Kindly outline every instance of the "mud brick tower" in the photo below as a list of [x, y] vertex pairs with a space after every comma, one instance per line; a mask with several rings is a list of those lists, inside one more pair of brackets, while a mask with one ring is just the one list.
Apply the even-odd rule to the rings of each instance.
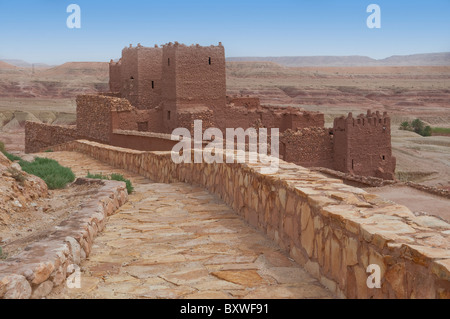
[[390, 124], [390, 119], [385, 111], [382, 116], [378, 111], [374, 114], [369, 110], [365, 116], [362, 114], [355, 118], [349, 113], [347, 117], [341, 117], [334, 120], [333, 134], [334, 138], [334, 157], [335, 169], [344, 172], [366, 176], [374, 176], [386, 179], [393, 179], [396, 163], [395, 157], [392, 156]]

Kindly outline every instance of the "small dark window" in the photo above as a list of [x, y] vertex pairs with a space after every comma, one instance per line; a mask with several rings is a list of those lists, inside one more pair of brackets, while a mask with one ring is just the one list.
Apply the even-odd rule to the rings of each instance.
[[171, 120], [170, 119], [171, 112], [169, 110], [167, 113], [167, 120]]
[[131, 75], [130, 80], [134, 80], [134, 77], [132, 76]]
[[152, 81], [152, 89], [154, 89], [154, 81]]
[[382, 159], [385, 160], [385, 156], [383, 154]]
[[211, 65], [211, 57], [209, 57], [209, 65]]
[[170, 66], [170, 58], [168, 58], [168, 66]]
[[354, 169], [354, 160], [352, 158], [352, 169]]

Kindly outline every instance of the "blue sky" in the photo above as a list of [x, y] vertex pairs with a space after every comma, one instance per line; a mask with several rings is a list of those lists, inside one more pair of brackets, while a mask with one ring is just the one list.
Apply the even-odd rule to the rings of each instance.
[[[165, 1], [121, 0], [70, 0], [18, 0], [14, 1], [0, 0], [0, 59], [21, 59], [31, 62], [57, 64], [69, 61], [105, 61], [120, 57], [122, 48], [131, 44], [140, 43], [145, 46], [177, 41], [188, 44], [197, 43], [204, 45], [223, 43], [228, 56], [364, 55], [376, 58], [383, 58], [393, 55], [450, 51], [450, 0], [347, 0], [270, 0], [208, 0]], [[81, 29], [68, 29], [66, 25], [67, 14], [66, 9], [71, 2], [81, 6]], [[365, 23], [370, 13], [365, 12], [371, 2], [381, 6], [381, 29], [369, 29]]]

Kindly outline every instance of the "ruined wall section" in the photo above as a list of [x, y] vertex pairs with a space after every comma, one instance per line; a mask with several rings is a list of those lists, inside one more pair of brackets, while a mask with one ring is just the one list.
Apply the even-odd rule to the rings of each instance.
[[249, 97], [251, 96], [244, 97], [240, 96], [234, 97], [226, 96], [226, 101], [227, 105], [244, 107], [248, 109], [257, 109], [261, 108], [261, 106], [260, 99], [256, 97]]
[[297, 108], [289, 107], [283, 107], [261, 106], [259, 98], [245, 97], [227, 97], [227, 103], [224, 114], [224, 120], [218, 120], [217, 122], [224, 127], [240, 127], [245, 128], [259, 126], [259, 127], [276, 128], [283, 132], [289, 129], [295, 130], [310, 127], [324, 127], [324, 113], [303, 111]]
[[314, 127], [306, 128], [296, 131], [290, 130], [285, 131], [280, 137], [280, 154], [283, 160], [297, 164], [306, 167], [319, 167], [332, 168], [334, 167], [333, 154], [333, 136], [330, 134], [331, 130], [326, 128]]
[[77, 106], [77, 125], [78, 135], [83, 138], [109, 143], [110, 135], [113, 129], [111, 112], [130, 112], [134, 109], [128, 100], [98, 95], [81, 95], [76, 98]]
[[75, 140], [79, 138], [76, 127], [74, 126], [51, 125], [42, 123], [32, 122], [27, 121], [25, 124], [25, 153], [33, 153], [41, 151], [55, 145], [61, 144]]
[[272, 128], [273, 127], [279, 128], [280, 132], [283, 132], [289, 129], [293, 130], [311, 127], [324, 127], [324, 114], [317, 112], [309, 112], [300, 110], [296, 108], [290, 107], [280, 107], [262, 106], [261, 119], [263, 126]]
[[[290, 118], [291, 116], [290, 123], [292, 129], [300, 129], [304, 128], [313, 127], [323, 128], [325, 125], [325, 121], [324, 114], [320, 112], [310, 112], [306, 111], [300, 112], [298, 110], [290, 112]], [[296, 108], [291, 108], [294, 110]]]
[[356, 175], [373, 176], [388, 179], [394, 179], [395, 166], [396, 162], [392, 154], [391, 142], [390, 119], [385, 112], [382, 116], [379, 112], [373, 113], [368, 110], [367, 115], [360, 114], [357, 118], [353, 118], [351, 112], [346, 119], [342, 118], [335, 120], [336, 129], [334, 127], [335, 143], [335, 152], [342, 152], [338, 155], [343, 155], [347, 157], [343, 162], [337, 162], [336, 168], [344, 172], [349, 172]]

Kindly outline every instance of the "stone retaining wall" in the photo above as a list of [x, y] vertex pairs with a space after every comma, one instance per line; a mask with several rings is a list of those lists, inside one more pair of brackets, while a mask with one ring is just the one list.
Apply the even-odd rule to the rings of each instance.
[[[114, 147], [86, 141], [75, 141], [57, 147], [57, 150], [82, 152], [108, 164], [140, 174], [158, 182], [170, 183], [178, 181], [202, 185], [211, 192], [217, 194], [250, 224], [264, 232], [326, 286], [338, 296], [352, 298], [450, 298], [450, 225], [436, 217], [428, 216], [416, 216], [407, 208], [382, 199], [363, 190], [343, 184], [341, 180], [328, 178], [302, 167], [281, 161], [278, 173], [273, 175], [260, 173], [261, 164], [173, 164], [169, 152], [144, 152]], [[369, 275], [366, 271], [370, 264], [379, 265], [381, 272], [381, 288], [369, 289], [366, 283]]]
[[97, 234], [103, 230], [108, 216], [112, 215], [118, 208], [126, 202], [128, 196], [124, 182], [79, 179], [76, 182], [93, 183], [100, 185], [97, 193], [84, 203], [81, 209], [57, 226], [50, 230], [47, 237], [26, 247], [20, 254], [0, 262], [0, 299], [39, 299], [46, 296], [56, 287], [65, 283], [66, 278], [70, 275], [70, 271], [90, 254], [93, 241]]
[[38, 152], [52, 146], [59, 144], [65, 143], [80, 138], [77, 132], [76, 126], [52, 125], [43, 123], [31, 122], [27, 121], [25, 124], [25, 152], [28, 153]]

